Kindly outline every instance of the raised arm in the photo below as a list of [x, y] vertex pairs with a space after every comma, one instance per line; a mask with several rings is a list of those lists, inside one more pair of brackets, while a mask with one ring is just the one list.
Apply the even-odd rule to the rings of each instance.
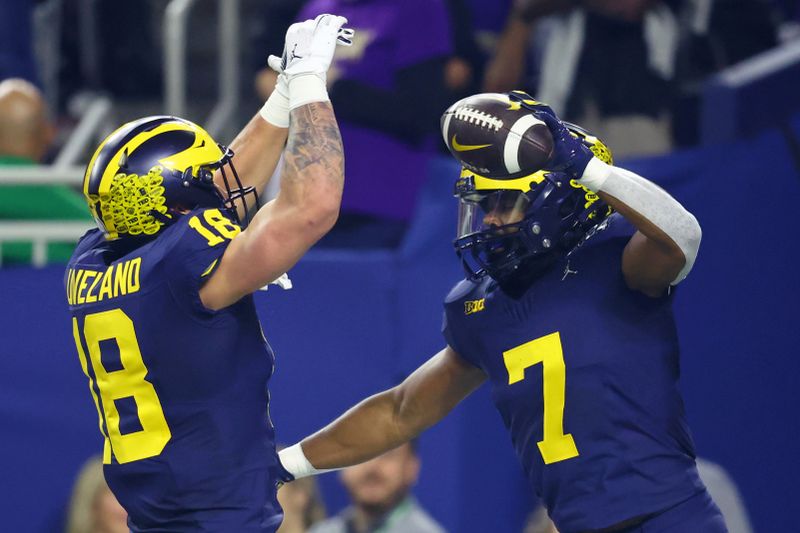
[[[289, 75], [277, 75], [276, 85], [263, 107], [255, 114], [244, 128], [234, 139], [229, 146], [234, 153], [233, 162], [243, 186], [248, 187], [253, 186], [260, 194], [274, 173], [286, 144], [290, 119], [291, 104], [289, 90]], [[351, 45], [352, 30], [341, 30], [337, 29], [336, 45]], [[303, 25], [294, 25], [287, 33], [287, 40], [293, 48], [303, 34], [298, 27]], [[281, 58], [270, 56], [271, 65], [280, 73], [290, 65], [284, 65]], [[225, 191], [222, 172], [216, 171], [214, 178], [220, 190]], [[315, 73], [324, 80], [325, 71]], [[310, 23], [304, 29], [307, 36]], [[313, 22], [317, 24], [322, 16]]]
[[607, 164], [597, 158], [585, 144], [570, 133], [549, 107], [534, 100], [524, 93], [514, 92], [509, 95], [532, 110], [536, 116], [546, 123], [554, 137], [554, 155], [548, 164], [552, 169], [564, 172], [586, 188], [597, 193], [606, 202], [631, 222], [637, 229], [623, 252], [622, 269], [628, 287], [652, 297], [659, 297], [671, 285], [675, 285], [684, 279], [692, 268], [699, 248], [702, 232], [696, 218], [666, 191], [644, 178], [628, 170]]
[[[235, 138], [228, 147], [234, 152], [233, 163], [244, 187], [252, 186], [261, 193], [276, 169], [287, 140], [289, 111], [287, 106], [285, 110], [286, 116], [285, 125], [278, 125], [268, 120], [263, 114], [263, 110], [255, 115]], [[221, 174], [218, 170], [215, 174], [215, 181], [221, 191], [225, 190]], [[264, 107], [274, 105], [277, 99], [271, 98]]]
[[675, 285], [684, 279], [693, 267], [699, 248], [702, 235], [700, 226], [695, 217], [667, 192], [653, 183], [630, 171], [616, 167], [604, 168], [590, 169], [589, 177], [596, 169], [601, 177], [607, 173], [605, 182], [597, 188], [599, 197], [630, 221], [637, 229], [623, 252], [622, 269], [627, 285], [631, 288], [652, 297], [659, 297], [669, 285]]
[[628, 170], [609, 165], [592, 156], [585, 166], [585, 170], [580, 175], [578, 181], [587, 188], [598, 193], [599, 197], [631, 222], [638, 230], [627, 244], [622, 257], [622, 270], [628, 287], [652, 297], [659, 297], [671, 285], [676, 285], [688, 275], [694, 263], [699, 247], [702, 234], [697, 219], [666, 191], [648, 180]]
[[486, 377], [482, 371], [463, 360], [449, 345], [421, 366], [399, 385], [370, 397], [353, 407], [327, 426], [301, 442], [280, 452], [281, 462], [286, 470], [296, 478], [312, 475], [326, 470], [341, 468], [366, 461], [418, 436], [421, 432], [439, 421], [461, 401], [485, 381]]
[[291, 49], [297, 52], [287, 64], [282, 76], [286, 76], [289, 93], [290, 122], [280, 189], [277, 197], [259, 210], [244, 231], [235, 237], [229, 245], [216, 271], [200, 290], [201, 301], [209, 309], [221, 309], [274, 280], [295, 264], [306, 251], [332, 227], [338, 216], [344, 180], [344, 165], [341, 138], [325, 86], [324, 74], [328, 69], [336, 43], [338, 30], [345, 21], [342, 17], [323, 15], [315, 20], [293, 25], [287, 33], [287, 43], [292, 42]]

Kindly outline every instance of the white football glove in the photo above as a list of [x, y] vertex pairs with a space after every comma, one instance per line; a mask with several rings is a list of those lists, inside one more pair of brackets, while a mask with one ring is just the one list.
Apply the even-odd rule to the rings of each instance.
[[[315, 101], [327, 101], [326, 74], [332, 60], [335, 46], [330, 43], [335, 34], [335, 44], [346, 46], [352, 45], [353, 29], [340, 27], [346, 22], [346, 18], [329, 15], [320, 15], [316, 19], [294, 24], [288, 29], [282, 58], [272, 55], [268, 59], [269, 66], [279, 74], [275, 89], [260, 111], [261, 116], [268, 122], [279, 127], [288, 128], [290, 110], [301, 105]], [[290, 77], [296, 78], [304, 74], [312, 74], [322, 81], [322, 86], [313, 80], [305, 80], [295, 84], [295, 98], [290, 99], [289, 82]]]
[[328, 101], [326, 82], [326, 74], [332, 61], [336, 44], [348, 46], [352, 44], [353, 30], [341, 27], [348, 21], [345, 17], [323, 14], [314, 19], [291, 25], [287, 32], [282, 58], [272, 55], [268, 59], [268, 64], [283, 77], [289, 87], [290, 109], [316, 101]]
[[341, 27], [348, 21], [345, 17], [323, 14], [315, 19], [293, 24], [289, 28], [286, 35], [282, 58], [271, 54], [268, 59], [269, 66], [279, 73], [284, 73], [290, 78], [296, 75], [307, 74], [315, 74], [324, 77], [331, 64], [336, 44], [347, 46], [352, 45], [353, 30]]

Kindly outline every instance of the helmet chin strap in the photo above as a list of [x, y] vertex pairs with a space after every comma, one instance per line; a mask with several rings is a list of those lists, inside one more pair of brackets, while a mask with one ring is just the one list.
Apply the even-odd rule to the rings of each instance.
[[517, 299], [521, 297], [534, 282], [553, 267], [553, 266], [563, 255], [555, 250], [547, 253], [534, 256], [521, 260], [514, 271], [503, 277], [495, 280], [503, 291], [512, 298]]
[[149, 214], [158, 221], [164, 224], [164, 225], [168, 225], [172, 224], [175, 220], [171, 215], [167, 214], [163, 214], [155, 210], [151, 210]]

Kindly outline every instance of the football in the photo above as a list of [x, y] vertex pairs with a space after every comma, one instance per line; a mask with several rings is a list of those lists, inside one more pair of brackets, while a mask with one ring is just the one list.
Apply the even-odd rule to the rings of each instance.
[[464, 98], [446, 110], [441, 119], [441, 127], [444, 140], [452, 155], [470, 170], [480, 175], [496, 178], [514, 178], [541, 170], [553, 154], [553, 138], [545, 123], [538, 119], [518, 102], [512, 101], [506, 94], [494, 93], [483, 93]]

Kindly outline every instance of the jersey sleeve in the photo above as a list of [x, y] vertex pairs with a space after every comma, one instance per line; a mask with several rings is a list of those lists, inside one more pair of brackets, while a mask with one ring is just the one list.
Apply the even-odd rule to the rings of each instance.
[[443, 315], [442, 333], [446, 342], [460, 357], [474, 366], [480, 367], [479, 361], [473, 359], [469, 350], [466, 349], [468, 344], [466, 340], [461, 338], [460, 331], [454, 319], [448, 315], [452, 312], [451, 306], [445, 304], [445, 309]]
[[168, 284], [176, 300], [187, 305], [190, 310], [213, 314], [211, 310], [204, 307], [200, 299], [199, 291], [205, 281], [214, 273], [231, 241], [242, 230], [221, 209], [197, 209], [183, 216], [177, 224], [182, 225], [173, 234], [162, 273], [167, 279]]
[[470, 338], [470, 329], [464, 322], [464, 301], [472, 296], [476, 288], [475, 284], [466, 280], [462, 280], [454, 286], [444, 300], [444, 307], [442, 333], [448, 345], [459, 354], [461, 358], [477, 367], [482, 368], [480, 361], [480, 354], [475, 351], [476, 342]]

